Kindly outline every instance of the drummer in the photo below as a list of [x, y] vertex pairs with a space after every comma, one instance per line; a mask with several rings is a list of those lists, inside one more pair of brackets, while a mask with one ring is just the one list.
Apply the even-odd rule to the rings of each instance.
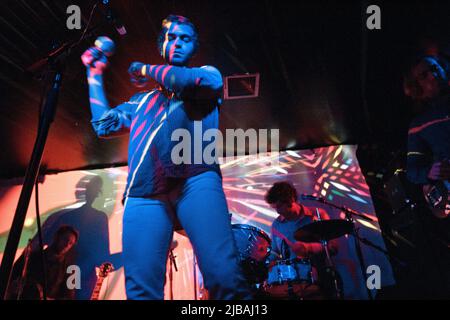
[[[278, 260], [299, 258], [304, 259], [310, 259], [317, 271], [320, 294], [324, 299], [330, 295], [325, 292], [325, 285], [323, 280], [325, 277], [325, 251], [322, 243], [318, 242], [307, 243], [295, 240], [294, 235], [299, 228], [319, 220], [317, 215], [316, 208], [307, 207], [299, 202], [297, 191], [293, 185], [289, 182], [283, 181], [274, 184], [265, 195], [265, 199], [268, 204], [277, 211], [279, 215], [274, 221], [271, 228], [272, 238], [272, 244], [271, 257], [269, 258], [272, 262]], [[332, 240], [327, 244], [330, 255], [335, 255], [338, 249], [336, 240]], [[330, 219], [326, 211], [320, 208], [319, 210], [320, 220], [326, 220]]]

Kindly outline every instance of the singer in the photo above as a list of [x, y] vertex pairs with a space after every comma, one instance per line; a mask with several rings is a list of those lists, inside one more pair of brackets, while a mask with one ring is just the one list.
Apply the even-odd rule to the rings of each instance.
[[[316, 283], [308, 287], [305, 294], [302, 299], [331, 299], [333, 294], [332, 292], [333, 288], [329, 287], [329, 274], [330, 270], [327, 270], [325, 259], [325, 251], [322, 243], [308, 243], [297, 241], [294, 237], [295, 232], [302, 227], [315, 221], [319, 220], [315, 208], [306, 207], [297, 200], [298, 196], [297, 191], [293, 185], [286, 181], [275, 183], [268, 191], [265, 196], [265, 200], [270, 206], [276, 210], [279, 215], [274, 221], [271, 228], [272, 238], [272, 247], [270, 261], [271, 266], [278, 261], [282, 261], [300, 259], [305, 259], [311, 262], [312, 266], [312, 275]], [[331, 255], [336, 255], [338, 248], [336, 240], [330, 240], [327, 245]], [[319, 209], [320, 220], [326, 220], [330, 219], [328, 214], [323, 209]]]
[[[106, 46], [102, 40], [84, 53], [81, 59], [87, 68], [92, 125], [98, 136], [103, 138], [129, 133], [128, 166], [129, 170], [127, 184], [123, 199], [124, 207], [123, 230], [123, 254], [127, 299], [163, 299], [167, 257], [175, 226], [180, 223], [190, 239], [211, 298], [216, 299], [247, 299], [251, 297], [239, 265], [225, 197], [222, 186], [222, 178], [218, 164], [199, 163], [175, 165], [170, 157], [174, 142], [170, 140], [171, 133], [180, 127], [193, 132], [194, 121], [200, 121], [203, 127], [218, 129], [219, 107], [221, 103], [222, 79], [220, 72], [212, 66], [188, 67], [188, 63], [199, 47], [196, 27], [185, 17], [170, 14], [162, 23], [162, 29], [157, 40], [158, 49], [166, 65], [150, 65], [139, 62], [132, 63], [129, 69], [132, 83], [142, 88], [150, 78], [159, 84], [154, 90], [137, 93], [128, 101], [113, 108], [109, 106], [103, 86], [103, 73], [108, 65], [107, 57], [112, 50], [112, 46]], [[191, 154], [194, 158], [194, 149]]]

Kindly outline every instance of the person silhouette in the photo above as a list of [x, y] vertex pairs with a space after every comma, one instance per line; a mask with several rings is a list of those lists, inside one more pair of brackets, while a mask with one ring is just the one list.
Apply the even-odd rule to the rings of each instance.
[[120, 268], [122, 264], [120, 254], [110, 254], [109, 243], [109, 234], [108, 217], [106, 213], [93, 207], [94, 202], [98, 199], [101, 201], [100, 206], [104, 207], [105, 197], [101, 197], [104, 183], [101, 176], [92, 176], [84, 177], [77, 183], [75, 194], [78, 201], [85, 202], [81, 207], [70, 210], [62, 210], [51, 215], [45, 222], [42, 229], [44, 243], [46, 245], [60, 225], [69, 225], [76, 229], [79, 233], [78, 242], [72, 251], [72, 255], [71, 259], [75, 265], [79, 266], [81, 271], [81, 288], [76, 291], [76, 299], [85, 300], [90, 299], [91, 294], [96, 282], [96, 278], [95, 268], [107, 261], [112, 263], [115, 269]]

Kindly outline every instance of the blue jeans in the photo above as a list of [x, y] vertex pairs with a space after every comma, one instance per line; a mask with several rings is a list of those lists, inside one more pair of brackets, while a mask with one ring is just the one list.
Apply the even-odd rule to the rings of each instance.
[[127, 299], [163, 299], [167, 256], [172, 239], [175, 221], [178, 219], [192, 243], [205, 284], [212, 299], [251, 299], [250, 293], [239, 266], [237, 250], [233, 235], [226, 201], [222, 186], [222, 179], [216, 172], [208, 171], [181, 181], [174, 186], [168, 194], [161, 195], [150, 198], [136, 198], [130, 197], [126, 198], [123, 222], [123, 256], [125, 275]]

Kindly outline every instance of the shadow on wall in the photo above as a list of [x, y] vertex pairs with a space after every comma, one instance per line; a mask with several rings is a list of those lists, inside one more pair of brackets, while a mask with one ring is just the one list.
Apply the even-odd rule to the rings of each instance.
[[[85, 176], [77, 183], [75, 193], [78, 202], [85, 202], [85, 204], [78, 208], [70, 210], [65, 209], [54, 213], [47, 219], [42, 227], [44, 245], [48, 245], [51, 241], [56, 230], [62, 225], [69, 225], [76, 229], [79, 233], [79, 239], [72, 252], [70, 259], [76, 265], [80, 267], [81, 273], [81, 288], [76, 291], [76, 299], [82, 300], [86, 300], [90, 299], [97, 278], [94, 268], [99, 266], [104, 262], [111, 262], [116, 270], [122, 266], [120, 253], [111, 255], [109, 247], [109, 236], [108, 217], [106, 213], [94, 208], [93, 204], [96, 199], [100, 199], [104, 202], [99, 205], [103, 208], [105, 198], [99, 197], [102, 193], [104, 183], [101, 176]], [[36, 246], [38, 242], [36, 235], [32, 241]]]

